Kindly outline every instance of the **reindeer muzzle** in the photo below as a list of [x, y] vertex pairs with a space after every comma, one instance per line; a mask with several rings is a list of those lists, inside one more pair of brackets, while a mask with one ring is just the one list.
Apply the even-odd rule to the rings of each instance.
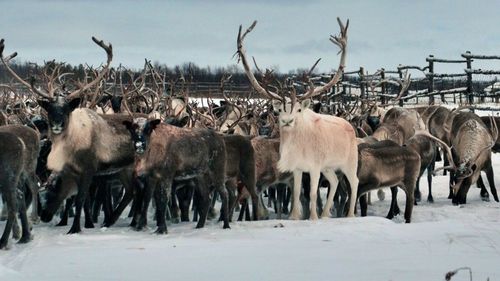
[[144, 154], [145, 151], [144, 146], [145, 146], [144, 142], [140, 141], [136, 141], [138, 142], [135, 142], [135, 149], [136, 153], [141, 155]]

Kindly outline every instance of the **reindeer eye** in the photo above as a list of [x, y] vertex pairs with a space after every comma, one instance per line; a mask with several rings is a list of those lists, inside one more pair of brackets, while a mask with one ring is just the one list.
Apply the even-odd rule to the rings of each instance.
[[301, 112], [301, 109], [298, 109], [298, 112]]
[[280, 109], [277, 111], [281, 112], [283, 110]]

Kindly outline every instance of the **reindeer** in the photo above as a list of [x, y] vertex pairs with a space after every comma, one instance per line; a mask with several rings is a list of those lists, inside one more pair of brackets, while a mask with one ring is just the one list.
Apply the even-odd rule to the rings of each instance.
[[238, 135], [224, 135], [223, 137], [226, 149], [226, 187], [229, 192], [229, 217], [231, 220], [235, 203], [237, 203], [237, 199], [234, 194], [237, 189], [238, 181], [241, 181], [252, 198], [253, 214], [253, 220], [258, 220], [258, 196], [256, 192], [255, 181], [256, 176], [255, 167], [254, 149], [249, 138]]
[[0, 239], [0, 249], [6, 248], [11, 231], [13, 226], [17, 221], [16, 213], [19, 212], [22, 225], [22, 235], [18, 243], [27, 243], [32, 239], [26, 211], [26, 207], [24, 199], [24, 191], [20, 190], [20, 187], [23, 186], [23, 178], [26, 176], [25, 171], [25, 167], [30, 165], [29, 162], [31, 160], [26, 150], [26, 146], [22, 139], [15, 134], [4, 131], [0, 131], [0, 142], [3, 147], [0, 153], [0, 191], [7, 207], [8, 217], [2, 237]]
[[135, 144], [137, 158], [135, 164], [135, 171], [138, 176], [147, 178], [148, 183], [144, 191], [141, 209], [137, 219], [137, 229], [141, 229], [147, 225], [147, 211], [151, 197], [154, 193], [157, 206], [157, 228], [156, 233], [161, 234], [168, 232], [165, 221], [166, 203], [166, 195], [171, 189], [173, 181], [189, 180], [194, 179], [197, 184], [195, 192], [201, 216], [196, 227], [201, 229], [204, 225], [207, 217], [209, 205], [209, 196], [215, 189], [222, 197], [222, 215], [224, 222], [223, 228], [229, 228], [228, 211], [228, 194], [224, 184], [225, 180], [226, 150], [222, 136], [209, 129], [193, 129], [181, 128], [163, 123], [158, 119], [150, 121], [144, 118], [135, 118], [133, 122], [125, 121], [124, 125], [129, 129], [129, 133]]
[[415, 191], [415, 205], [421, 201], [421, 194], [419, 186], [420, 179], [426, 169], [427, 170], [428, 194], [427, 201], [432, 204], [434, 201], [432, 194], [432, 174], [434, 170], [437, 151], [437, 147], [435, 143], [426, 137], [419, 135], [413, 135], [405, 144], [407, 147], [411, 148], [419, 154], [420, 158], [420, 171], [417, 179]]
[[[404, 190], [406, 194], [405, 219], [406, 223], [410, 223], [414, 201], [414, 193], [415, 187], [420, 171], [420, 157], [417, 152], [408, 147], [402, 147], [390, 140], [384, 140], [373, 144], [363, 143], [358, 146], [359, 152], [358, 176], [359, 180], [358, 197], [369, 191], [378, 189], [382, 187], [391, 187], [392, 198], [391, 205], [387, 218], [392, 219], [394, 215], [400, 211], [397, 205], [397, 186]], [[366, 216], [366, 196], [360, 199], [361, 212], [362, 216]]]
[[291, 93], [291, 99], [286, 99], [258, 82], [250, 68], [243, 46], [244, 37], [256, 26], [256, 21], [243, 33], [240, 25], [237, 42], [237, 53], [243, 65], [246, 74], [253, 88], [263, 97], [275, 100], [273, 108], [279, 112], [280, 140], [280, 159], [278, 163], [278, 169], [282, 172], [293, 172], [294, 183], [293, 194], [293, 208], [290, 219], [301, 219], [300, 197], [302, 173], [309, 172], [311, 176], [310, 209], [310, 219], [317, 219], [316, 202], [320, 173], [324, 174], [332, 186], [326, 205], [322, 213], [322, 217], [329, 217], [338, 180], [335, 171], [340, 170], [346, 175], [351, 186], [350, 206], [348, 215], [353, 216], [358, 183], [358, 179], [356, 175], [357, 165], [357, 143], [354, 130], [349, 122], [341, 118], [314, 113], [309, 107], [311, 102], [310, 98], [327, 92], [340, 80], [345, 64], [348, 20], [346, 26], [337, 18], [341, 32], [340, 37], [331, 36], [330, 40], [340, 48], [341, 58], [337, 71], [330, 81], [323, 86], [315, 87], [310, 79], [307, 79], [308, 83], [307, 93], [299, 97], [295, 96], [295, 88], [291, 86], [287, 87], [287, 92]]
[[498, 197], [494, 182], [494, 176], [491, 161], [491, 149], [495, 144], [498, 134], [498, 128], [495, 121], [489, 121], [494, 125], [492, 129], [492, 134], [476, 114], [469, 112], [462, 112], [458, 111], [451, 114], [447, 119], [452, 119], [451, 123], [452, 125], [451, 129], [448, 133], [453, 150], [444, 142], [425, 131], [417, 132], [435, 140], [446, 150], [450, 165], [442, 168], [450, 171], [450, 192], [452, 196], [452, 202], [455, 204], [465, 204], [467, 192], [471, 185], [478, 181], [481, 171], [485, 171], [490, 185], [491, 192], [496, 202], [498, 202]]
[[0, 126], [0, 132], [10, 133], [15, 135], [23, 142], [24, 150], [23, 154], [26, 159], [23, 162], [23, 181], [27, 186], [31, 194], [32, 206], [31, 221], [36, 224], [39, 220], [38, 215], [38, 192], [39, 188], [37, 182], [36, 168], [37, 164], [37, 160], [40, 150], [40, 144], [38, 132], [26, 126], [18, 125], [6, 125], [4, 126]]
[[[278, 167], [280, 144], [280, 139], [272, 139], [261, 137], [254, 137], [251, 141], [255, 153], [256, 185], [257, 193], [261, 194], [271, 186], [281, 184], [280, 188], [284, 188], [283, 184], [288, 187], [291, 183], [292, 179], [292, 173], [283, 173], [279, 171]], [[283, 209], [281, 207], [279, 203], [277, 207], [278, 214], [278, 218], [281, 219]], [[266, 211], [263, 205], [259, 209], [262, 211]], [[283, 200], [278, 195], [278, 200], [281, 201]], [[262, 218], [261, 214], [258, 218]], [[280, 196], [282, 191], [280, 190]]]
[[459, 112], [453, 119], [452, 125], [450, 133], [451, 144], [453, 148], [453, 162], [458, 164], [453, 168], [454, 176], [454, 194], [453, 203], [458, 204], [465, 204], [468, 190], [478, 179], [482, 170], [486, 171], [492, 195], [495, 201], [499, 201], [493, 178], [493, 171], [491, 161], [491, 149], [495, 144], [498, 137], [498, 129], [494, 120], [493, 133], [491, 136], [490, 131], [476, 114], [469, 112]]

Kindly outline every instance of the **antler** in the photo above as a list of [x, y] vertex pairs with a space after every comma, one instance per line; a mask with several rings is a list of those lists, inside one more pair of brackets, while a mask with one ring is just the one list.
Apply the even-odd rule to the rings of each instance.
[[3, 56], [3, 51], [5, 47], [4, 40], [5, 39], [1, 39], [0, 42], [0, 59], [5, 67], [6, 67], [7, 71], [19, 82], [30, 89], [33, 93], [37, 94], [47, 99], [52, 99], [52, 98], [49, 94], [42, 90], [35, 87], [34, 84], [34, 78], [31, 79], [29, 83], [20, 77], [13, 71], [9, 65], [10, 60], [11, 60], [17, 56], [17, 52], [15, 52], [10, 55], [6, 57]]
[[404, 76], [402, 80], [398, 80], [398, 84], [400, 85], [400, 91], [396, 99], [397, 100], [401, 99], [403, 95], [408, 89], [411, 83], [411, 74], [408, 73], [408, 70], [406, 70], [404, 74]]
[[250, 27], [242, 34], [242, 27], [240, 24], [237, 40], [237, 50], [236, 54], [238, 55], [238, 61], [242, 60], [241, 61], [245, 70], [245, 72], [253, 88], [263, 97], [272, 99], [283, 100], [278, 94], [273, 92], [266, 89], [258, 82], [249, 66], [246, 56], [246, 52], [243, 46], [243, 41], [247, 34], [251, 32], [256, 25], [258, 21], [254, 21]]
[[109, 67], [111, 63], [113, 55], [111, 42], [108, 46], [101, 40], [99, 40], [92, 36], [92, 40], [98, 45], [106, 51], [107, 57], [107, 61], [105, 66], [104, 67], [94, 80], [89, 83], [87, 83], [80, 87], [81, 88], [71, 93], [65, 98], [69, 100], [70, 100], [77, 97], [87, 90], [93, 87], [99, 83], [101, 82], [101, 81], [109, 71]]
[[[345, 26], [339, 18], [336, 18], [340, 28], [340, 37], [336, 36], [330, 35], [330, 40], [333, 44], [337, 45], [340, 49], [339, 53], [341, 56], [338, 68], [331, 80], [326, 84], [322, 86], [316, 87], [313, 86], [311, 82], [309, 85], [309, 88], [306, 94], [300, 97], [299, 99], [302, 100], [313, 97], [328, 91], [336, 84], [338, 83], [342, 76], [341, 76], [345, 67], [345, 63], [347, 44], [347, 31], [349, 24], [349, 20], [347, 20]], [[319, 59], [311, 69], [310, 73], [319, 61]]]

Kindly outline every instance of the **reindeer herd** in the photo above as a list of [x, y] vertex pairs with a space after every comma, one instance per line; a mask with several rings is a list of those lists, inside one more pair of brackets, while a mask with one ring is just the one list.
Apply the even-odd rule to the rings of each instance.
[[[129, 206], [130, 225], [138, 230], [147, 228], [149, 207], [153, 198], [157, 234], [167, 233], [167, 222], [190, 221], [190, 213], [200, 229], [214, 215], [217, 198], [221, 200], [219, 220], [229, 229], [235, 209], [240, 208], [239, 219], [255, 220], [270, 218], [262, 196], [267, 195], [280, 219], [284, 213], [291, 219], [318, 219], [332, 217], [332, 210], [337, 217], [355, 216], [358, 200], [361, 216], [366, 216], [371, 192], [390, 187], [391, 203], [387, 217], [392, 218], [400, 212], [397, 200], [398, 186], [406, 193], [404, 217], [407, 223], [411, 222], [413, 208], [421, 199], [419, 180], [426, 170], [429, 190], [427, 200], [432, 203], [432, 176], [440, 170], [449, 174], [450, 196], [453, 204], [465, 204], [469, 188], [476, 182], [485, 201], [489, 196], [480, 173], [485, 170], [493, 199], [498, 202], [490, 154], [499, 150], [498, 118], [480, 117], [463, 107], [453, 110], [436, 105], [413, 108], [393, 107], [387, 110], [373, 102], [358, 100], [356, 108], [348, 112], [339, 110], [322, 101], [342, 77], [346, 59], [348, 25], [338, 19], [340, 34], [329, 38], [340, 50], [340, 60], [337, 70], [328, 82], [318, 86], [310, 79], [317, 62], [302, 78], [292, 77], [280, 82], [269, 69], [263, 72], [256, 66], [255, 74], [246, 56], [243, 39], [256, 27], [256, 22], [243, 32], [241, 25], [237, 37], [237, 56], [254, 91], [246, 98], [232, 96], [223, 88], [229, 77], [222, 77], [220, 87], [224, 100], [218, 105], [211, 99], [191, 99], [185, 91], [164, 96], [167, 77], [147, 61], [142, 74], [137, 76], [122, 67], [112, 68], [113, 47], [93, 37], [92, 40], [107, 53], [106, 63], [98, 69], [88, 69], [85, 79], [79, 80], [61, 71], [63, 64], [51, 62], [33, 77], [21, 78], [9, 65], [17, 53], [4, 57], [5, 41], [0, 40], [0, 60], [13, 80], [23, 85], [30, 94], [20, 94], [9, 85], [0, 85], [4, 94], [0, 107], [0, 190], [3, 201], [2, 217], [7, 220], [0, 242], [0, 248], [6, 248], [11, 234], [20, 244], [32, 240], [32, 224], [51, 221], [55, 215], [61, 216], [58, 226], [67, 225], [70, 214], [75, 213], [69, 233], [81, 233], [80, 216], [84, 211], [84, 228], [93, 228], [102, 211], [104, 227], [111, 227]], [[319, 187], [328, 187], [326, 205], [318, 195]], [[409, 76], [398, 82], [402, 94], [409, 85]], [[445, 166], [435, 169], [436, 161], [442, 159]]]

